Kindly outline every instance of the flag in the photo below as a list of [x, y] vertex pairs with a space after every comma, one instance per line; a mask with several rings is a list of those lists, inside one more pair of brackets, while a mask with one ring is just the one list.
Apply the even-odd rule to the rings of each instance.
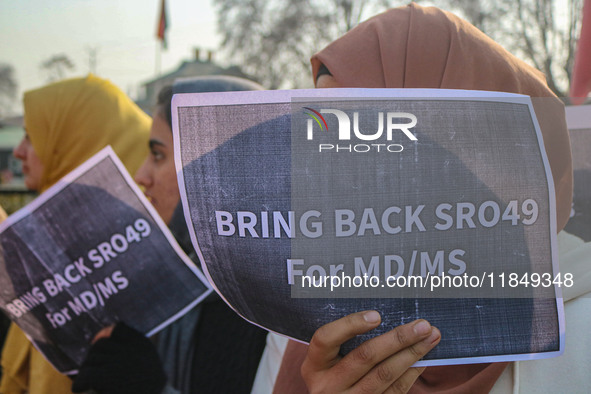
[[157, 29], [157, 38], [161, 41], [162, 45], [162, 47], [166, 49], [167, 47], [166, 34], [165, 36], [168, 25], [167, 16], [166, 11], [165, 0], [161, 0], [161, 11]]
[[583, 8], [582, 26], [579, 40], [578, 40], [570, 92], [571, 102], [576, 105], [584, 102], [591, 88], [591, 0], [585, 0]]

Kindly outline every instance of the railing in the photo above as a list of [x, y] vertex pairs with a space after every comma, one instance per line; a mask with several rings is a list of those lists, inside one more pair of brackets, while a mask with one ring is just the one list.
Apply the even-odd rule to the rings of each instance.
[[0, 188], [0, 205], [9, 215], [27, 204], [35, 198], [37, 194], [31, 191], [24, 189], [16, 189]]

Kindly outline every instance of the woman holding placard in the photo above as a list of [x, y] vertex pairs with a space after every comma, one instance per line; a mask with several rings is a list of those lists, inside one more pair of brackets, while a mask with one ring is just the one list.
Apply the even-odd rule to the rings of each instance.
[[[147, 154], [146, 144], [151, 119], [112, 83], [92, 75], [86, 77], [61, 81], [24, 93], [24, 119], [26, 135], [14, 151], [14, 156], [22, 161], [25, 184], [29, 189], [42, 192], [107, 145], [111, 145], [131, 173], [135, 173]], [[13, 324], [10, 329], [2, 355], [3, 373], [0, 392], [9, 394], [27, 392], [33, 394], [70, 392], [72, 382], [70, 378], [57, 372], [32, 345], [21, 330]]]
[[[154, 337], [154, 343], [160, 357], [159, 365], [133, 362], [134, 343], [142, 334], [127, 332], [125, 339], [120, 335], [121, 325], [114, 326], [115, 336], [106, 331], [101, 334], [101, 340], [92, 347], [74, 383], [76, 391], [92, 389], [102, 393], [130, 392], [120, 389], [126, 383], [132, 392], [177, 393], [213, 392], [228, 393], [249, 393], [252, 385], [268, 332], [247, 322], [238, 315], [215, 293]], [[136, 182], [144, 187], [144, 192], [186, 253], [198, 264], [198, 258], [192, 246], [181, 205], [174, 160], [171, 105], [174, 87], [168, 86], [161, 89], [154, 114], [149, 143], [150, 153], [135, 176]], [[258, 90], [263, 89], [258, 84], [244, 79], [224, 76], [208, 76], [177, 81], [174, 86], [175, 93], [192, 93]], [[166, 373], [166, 386], [162, 392], [158, 386], [147, 387], [145, 383], [147, 377], [157, 373], [162, 367]], [[112, 368], [118, 364], [122, 368]]]
[[[428, 392], [453, 393], [494, 392], [533, 391], [543, 387], [546, 392], [569, 392], [591, 384], [587, 370], [591, 360], [587, 355], [589, 342], [583, 328], [590, 324], [588, 299], [580, 297], [591, 290], [591, 280], [583, 263], [584, 247], [580, 241], [562, 233], [559, 237], [562, 271], [573, 273], [576, 285], [563, 291], [566, 303], [567, 337], [565, 356], [551, 359], [525, 362], [479, 364], [422, 368], [410, 367], [446, 336], [423, 320], [410, 323], [366, 342], [344, 357], [339, 355], [340, 346], [349, 339], [377, 327], [382, 320], [376, 311], [358, 312], [326, 325], [317, 330], [309, 346], [291, 342], [287, 346], [275, 385], [276, 393], [325, 392]], [[572, 188], [572, 168], [568, 135], [561, 103], [547, 87], [543, 74], [513, 56], [473, 26], [454, 15], [433, 7], [422, 7], [413, 3], [408, 6], [390, 10], [361, 24], [312, 57], [313, 74], [317, 88], [360, 87], [367, 88], [440, 88], [500, 91], [530, 95], [540, 124], [555, 186], [558, 231], [564, 228], [570, 212]], [[281, 354], [280, 350], [270, 349], [270, 354]]]

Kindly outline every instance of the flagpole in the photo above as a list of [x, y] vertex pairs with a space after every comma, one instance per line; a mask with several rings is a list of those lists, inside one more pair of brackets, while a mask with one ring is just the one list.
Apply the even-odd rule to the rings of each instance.
[[156, 48], [155, 68], [155, 73], [157, 76], [161, 76], [161, 43], [157, 41]]
[[157, 36], [159, 43], [156, 48], [155, 72], [157, 76], [161, 76], [161, 53], [163, 48], [166, 49], [166, 38], [167, 20], [166, 7], [165, 0], [162, 0], [161, 4], [160, 15], [158, 22], [157, 32]]

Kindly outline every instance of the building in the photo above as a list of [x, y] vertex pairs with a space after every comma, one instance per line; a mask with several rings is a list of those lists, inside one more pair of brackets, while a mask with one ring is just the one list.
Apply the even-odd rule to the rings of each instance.
[[159, 91], [165, 86], [173, 84], [175, 79], [199, 76], [218, 75], [226, 75], [245, 78], [253, 80], [253, 78], [242, 72], [239, 66], [232, 66], [225, 68], [217, 64], [213, 60], [213, 51], [208, 51], [206, 56], [203, 60], [199, 49], [195, 49], [195, 59], [188, 61], [184, 61], [176, 70], [164, 75], [158, 77], [143, 84], [143, 91], [140, 95], [140, 97], [136, 102], [144, 111], [150, 114], [156, 102]]
[[22, 124], [22, 116], [20, 117], [8, 118], [0, 121], [0, 189], [24, 189], [23, 177], [22, 173], [21, 162], [13, 157], [13, 149], [19, 144], [25, 133]]
[[36, 194], [26, 189], [23, 176], [21, 162], [13, 157], [13, 150], [20, 142], [25, 134], [24, 128], [22, 126], [23, 120], [22, 116], [0, 120], [0, 205], [10, 214], [24, 206], [35, 197]]

